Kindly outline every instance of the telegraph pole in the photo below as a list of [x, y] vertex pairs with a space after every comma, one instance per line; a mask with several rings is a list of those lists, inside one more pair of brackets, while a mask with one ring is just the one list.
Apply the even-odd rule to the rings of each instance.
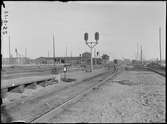
[[9, 34], [9, 65], [10, 63], [11, 54], [10, 51], [10, 32]]
[[67, 45], [66, 47], [66, 58], [67, 56]]
[[137, 61], [139, 58], [139, 52], [138, 45], [138, 41], [137, 43]]
[[25, 48], [25, 57], [24, 61], [25, 59], [25, 64], [28, 64], [27, 55], [27, 48]]
[[142, 44], [141, 46], [141, 65], [143, 60], [142, 59], [143, 59], [142, 56]]
[[71, 65], [72, 63], [72, 49], [71, 51]]
[[27, 59], [26, 61], [27, 53], [27, 49], [25, 47], [25, 55], [23, 56], [25, 56], [24, 60], [24, 64], [27, 64]]
[[159, 27], [159, 43], [160, 55], [160, 65], [161, 63], [161, 27]]
[[55, 67], [55, 43], [54, 36], [54, 32], [53, 35], [53, 63]]
[[25, 56], [27, 59], [27, 48], [25, 48]]
[[66, 63], [67, 61], [67, 45], [66, 47]]

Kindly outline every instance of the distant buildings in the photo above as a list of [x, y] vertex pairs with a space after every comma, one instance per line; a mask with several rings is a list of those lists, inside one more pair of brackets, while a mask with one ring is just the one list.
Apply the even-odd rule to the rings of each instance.
[[[73, 65], [78, 64], [85, 64], [89, 65], [91, 61], [91, 53], [87, 52], [82, 53], [80, 56], [72, 57], [54, 57], [56, 58], [50, 57], [40, 57], [35, 59], [31, 59], [24, 57], [13, 57], [9, 59], [10, 58], [4, 58], [2, 59], [2, 63], [3, 65], [7, 65], [12, 64], [10, 65], [17, 64], [54, 64], [55, 61], [56, 64], [69, 63]], [[105, 54], [101, 57], [99, 57], [93, 58], [93, 64], [98, 64], [107, 63], [109, 60], [109, 56], [106, 54]]]
[[[87, 52], [85, 52], [82, 54], [82, 58], [81, 63], [84, 64], [90, 64], [91, 62], [91, 53]], [[93, 58], [93, 64], [101, 64], [105, 61], [109, 61], [109, 58], [95, 57], [97, 58]], [[103, 59], [104, 59], [104, 60], [103, 61]]]
[[125, 59], [122, 61], [126, 64], [131, 64], [131, 60], [129, 59]]
[[[78, 64], [90, 64], [91, 60], [91, 53], [87, 52], [82, 53], [80, 56], [74, 57], [54, 57], [56, 58], [50, 57], [40, 57], [34, 60], [34, 63], [37, 64], [53, 64], [55, 60], [55, 63], [59, 64], [64, 63], [69, 63], [73, 65]], [[102, 59], [102, 57], [94, 58], [93, 59], [93, 64], [101, 64], [106, 62], [109, 61], [109, 57], [108, 55], [106, 56]]]
[[87, 52], [83, 52], [85, 53], [82, 53], [81, 60], [82, 58], [81, 63], [84, 64], [90, 64], [91, 62], [91, 53]]
[[2, 58], [2, 65], [10, 65], [23, 64], [30, 64], [31, 62], [32, 61], [28, 58], [24, 57], [13, 57], [9, 58]]
[[107, 54], [103, 54], [102, 57], [102, 63], [108, 63], [109, 61], [109, 56]]
[[81, 60], [81, 57], [54, 57], [56, 58], [50, 57], [40, 57], [34, 60], [35, 65], [36, 64], [54, 64], [54, 62], [58, 64], [64, 63], [79, 64]]

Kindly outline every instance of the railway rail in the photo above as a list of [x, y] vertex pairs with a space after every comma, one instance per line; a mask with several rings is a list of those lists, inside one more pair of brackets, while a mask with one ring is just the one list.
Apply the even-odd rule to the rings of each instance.
[[[41, 67], [31, 68], [27, 68], [23, 69], [25, 68], [17, 69], [10, 69], [12, 70], [8, 69], [9, 70], [5, 71], [6, 69], [3, 70], [2, 68], [1, 74], [1, 78], [5, 80], [7, 79], [11, 79], [23, 77], [27, 77], [37, 75], [46, 75], [51, 74], [52, 70], [56, 67], [51, 66], [53, 67], [48, 66], [50, 67]], [[72, 66], [74, 67], [70, 67], [68, 70], [68, 72], [72, 72], [81, 70], [81, 68], [79, 67]], [[58, 73], [62, 73], [63, 71], [63, 66], [61, 66], [59, 65], [57, 69], [58, 69]], [[98, 67], [94, 66], [96, 67], [94, 67], [95, 69], [102, 68], [102, 66]]]
[[[77, 83], [74, 83], [65, 87], [46, 94], [45, 95], [38, 98], [38, 97], [34, 99], [29, 102], [24, 101], [25, 105], [21, 103], [18, 107], [17, 104], [12, 104], [7, 107], [7, 109], [12, 116], [14, 115], [14, 120], [23, 120], [26, 122], [30, 122], [28, 123], [34, 122], [44, 117], [54, 111], [56, 111], [60, 110], [68, 104], [78, 99], [88, 92], [93, 89], [96, 89], [96, 87], [108, 80], [112, 80], [110, 79], [115, 75], [117, 75], [118, 71], [113, 69], [114, 70], [109, 70], [105, 72], [101, 73], [98, 74], [83, 80]], [[41, 108], [40, 106], [46, 104], [48, 104], [49, 107], [46, 110], [38, 111]], [[16, 115], [23, 112], [24, 111], [27, 113], [22, 114], [21, 118], [18, 116]], [[27, 107], [27, 102], [30, 103], [34, 103], [29, 105], [32, 107]], [[40, 100], [44, 101], [42, 103], [38, 102], [34, 102], [37, 101], [39, 101]], [[23, 109], [20, 111], [14, 111], [17, 109]], [[38, 112], [33, 113], [34, 109], [37, 110]], [[34, 106], [38, 106], [34, 108], [33, 108]], [[58, 110], [56, 110], [57, 108]]]
[[[2, 97], [5, 97], [7, 92], [10, 92], [11, 90], [13, 91], [20, 92], [24, 92], [24, 88], [28, 87], [27, 86], [32, 88], [33, 89], [38, 85], [42, 85], [40, 86], [44, 87], [48, 85], [53, 84], [52, 82], [56, 81], [54, 80], [54, 76], [50, 74], [51, 75], [45, 75], [41, 77], [40, 75], [36, 76], [33, 76], [32, 80], [31, 77], [27, 76], [26, 76], [23, 78], [19, 78], [19, 80], [16, 79], [18, 78], [14, 79], [2, 80], [1, 89], [1, 93]], [[69, 70], [69, 72], [71, 72], [80, 71], [77, 69], [73, 69]], [[61, 73], [63, 72], [58, 72]]]
[[144, 67], [148, 70], [154, 72], [164, 77], [166, 77], [166, 74], [164, 70], [164, 73], [157, 70], [153, 69], [149, 67]]
[[[78, 100], [83, 96], [92, 90], [97, 88], [97, 87], [101, 85], [108, 80], [110, 80], [114, 77], [119, 73], [121, 73], [118, 70], [117, 68], [114, 72], [113, 71], [111, 76], [110, 74], [112, 73], [109, 73], [109, 75], [104, 76], [103, 79], [98, 79], [97, 81], [93, 81], [96, 83], [91, 84], [91, 85], [80, 92], [76, 94], [71, 97], [70, 97], [62, 102], [63, 103], [51, 109], [40, 115], [36, 117], [30, 121], [27, 122], [30, 123], [45, 122], [47, 122], [47, 119], [53, 115], [54, 113], [54, 116], [62, 111], [63, 111], [64, 108], [70, 104], [74, 103]], [[92, 81], [90, 80], [95, 79], [93, 78], [86, 81]]]
[[136, 71], [140, 70], [151, 71], [156, 73], [164, 77], [166, 77], [166, 73], [165, 70], [160, 69], [156, 69], [151, 67], [141, 65], [135, 66], [131, 65], [133, 66], [127, 67], [124, 68], [127, 70], [136, 70]]
[[[63, 90], [65, 90], [71, 88], [71, 90], [81, 89], [76, 92], [71, 96], [66, 97], [68, 98], [62, 100], [61, 102], [62, 103], [55, 106], [49, 107], [50, 108], [46, 111], [26, 120], [24, 121], [27, 123], [40, 123], [42, 122], [47, 123], [47, 120], [52, 117], [63, 111], [67, 106], [72, 104], [76, 102], [80, 99], [85, 95], [90, 92], [90, 91], [95, 89], [106, 82], [107, 80], [111, 80], [123, 70], [119, 69], [116, 68], [116, 70], [108, 72], [102, 73], [104, 74], [99, 74], [90, 78], [84, 80], [79, 83], [74, 85], [74, 84], [67, 88], [63, 88]], [[161, 75], [161, 76], [165, 76], [165, 74], [163, 74], [153, 69], [144, 67], [146, 68], [143, 69], [146, 69], [150, 71], [152, 71]], [[48, 105], [51, 103], [47, 102]], [[85, 88], [80, 88], [83, 87]]]

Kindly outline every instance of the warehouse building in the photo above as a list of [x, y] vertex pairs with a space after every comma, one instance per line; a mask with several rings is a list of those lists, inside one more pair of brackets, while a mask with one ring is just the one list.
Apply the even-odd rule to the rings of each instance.
[[[56, 58], [50, 57], [40, 57], [34, 60], [35, 64], [53, 64], [55, 60], [55, 63], [60, 64], [65, 63], [69, 63], [74, 65], [77, 64], [90, 64], [91, 60], [91, 54], [89, 52], [85, 52], [81, 55], [76, 57], [54, 57]], [[99, 58], [93, 58], [93, 64], [102, 64], [103, 61], [101, 57], [97, 57]], [[105, 61], [107, 61], [106, 59], [105, 57]]]

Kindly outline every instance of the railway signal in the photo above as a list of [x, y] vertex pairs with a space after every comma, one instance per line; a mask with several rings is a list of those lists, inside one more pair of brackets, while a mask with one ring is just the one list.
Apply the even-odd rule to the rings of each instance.
[[88, 42], [88, 33], [86, 33], [88, 32], [84, 33], [84, 39], [87, 46], [88, 44], [88, 46], [91, 50], [91, 70], [90, 70], [92, 73], [93, 69], [93, 65], [92, 52], [93, 48], [98, 44], [99, 36], [99, 32], [96, 32], [95, 35], [95, 40], [97, 41], [93, 42]]
[[99, 32], [96, 32], [95, 35], [95, 39], [97, 43], [99, 39]]
[[88, 35], [87, 31], [84, 35], [84, 39], [87, 43], [88, 39]]

